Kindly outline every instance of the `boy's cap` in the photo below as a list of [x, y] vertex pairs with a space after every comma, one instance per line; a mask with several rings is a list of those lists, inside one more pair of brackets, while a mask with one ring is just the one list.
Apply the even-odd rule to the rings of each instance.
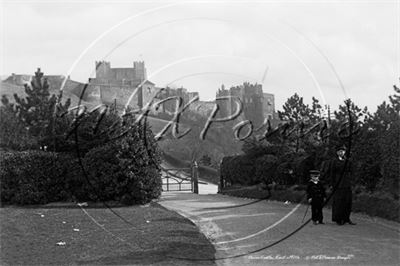
[[310, 175], [320, 175], [320, 171], [316, 170], [310, 170], [309, 174], [310, 172]]
[[347, 151], [347, 149], [345, 145], [341, 144], [340, 144], [336, 146], [336, 151], [342, 150]]

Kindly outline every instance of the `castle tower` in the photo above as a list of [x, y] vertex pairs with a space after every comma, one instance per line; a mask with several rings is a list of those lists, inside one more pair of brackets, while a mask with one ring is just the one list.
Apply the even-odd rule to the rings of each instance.
[[108, 79], [110, 74], [110, 62], [102, 61], [96, 61], [95, 64], [96, 74], [96, 78], [104, 79]]
[[133, 75], [134, 73], [134, 80], [138, 80], [142, 81], [147, 79], [147, 75], [146, 70], [144, 63], [144, 61], [135, 61], [134, 64]]

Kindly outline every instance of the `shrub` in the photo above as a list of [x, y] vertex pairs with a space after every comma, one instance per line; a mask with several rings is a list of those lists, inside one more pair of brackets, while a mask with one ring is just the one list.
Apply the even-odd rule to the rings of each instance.
[[254, 179], [255, 169], [253, 160], [244, 155], [239, 156], [225, 157], [221, 164], [221, 173], [224, 179], [232, 184], [250, 185], [255, 184]]
[[34, 148], [39, 146], [37, 138], [29, 135], [28, 129], [23, 125], [14, 112], [9, 108], [3, 107], [5, 106], [0, 106], [0, 147], [4, 149], [19, 150], [26, 150]]
[[88, 152], [83, 160], [85, 170], [88, 179], [84, 186], [89, 196], [92, 200], [99, 200], [103, 201], [116, 200], [125, 204], [146, 203], [160, 196], [161, 192], [161, 175], [158, 166], [160, 162], [160, 155], [154, 143], [149, 140], [149, 145], [145, 146], [137, 131], [134, 131], [125, 137], [102, 146], [93, 149]]
[[[400, 203], [392, 197], [390, 193], [375, 193], [359, 192], [353, 194], [353, 202], [352, 211], [365, 213], [371, 216], [376, 216], [400, 222]], [[271, 190], [270, 200], [287, 201], [294, 203], [305, 203], [306, 187], [303, 185], [296, 185], [291, 187], [283, 189], [279, 189], [275, 188]], [[261, 199], [269, 196], [267, 191], [254, 186], [249, 187], [235, 187], [231, 191], [229, 187], [224, 189], [221, 193], [238, 197], [254, 198]], [[325, 207], [330, 207], [332, 203], [331, 199]], [[327, 189], [327, 195], [331, 195], [331, 191]], [[361, 187], [353, 189], [355, 191], [361, 189]]]
[[278, 178], [277, 181], [278, 184], [283, 185], [290, 185], [295, 184], [296, 179], [294, 173], [293, 167], [291, 163], [289, 162], [283, 162], [285, 163], [280, 163], [277, 167], [276, 173]]
[[71, 173], [70, 169], [74, 169], [73, 162], [68, 155], [39, 151], [26, 151], [24, 152], [7, 152], [2, 154], [2, 161], [0, 169], [1, 193], [1, 202], [12, 204], [44, 204], [49, 202], [69, 200], [72, 196], [71, 192], [67, 187], [66, 182]]
[[373, 216], [377, 216], [391, 220], [400, 221], [400, 204], [398, 200], [394, 200], [392, 196], [388, 193], [371, 193], [362, 192], [354, 197], [353, 202], [353, 211], [359, 212], [363, 212]]
[[263, 181], [264, 183], [269, 184], [275, 181], [276, 177], [276, 173], [277, 163], [278, 160], [276, 156], [272, 155], [264, 155], [256, 160], [255, 163], [255, 182], [259, 181]]
[[[9, 204], [44, 204], [57, 201], [86, 200], [103, 201], [107, 200], [118, 201], [125, 204], [144, 203], [160, 196], [161, 192], [161, 177], [158, 168], [160, 161], [160, 155], [153, 137], [143, 139], [140, 130], [141, 126], [136, 125], [126, 136], [90, 150], [81, 161], [82, 166], [79, 162], [79, 158], [66, 154], [40, 151], [10, 152], [3, 153], [0, 171], [1, 193], [1, 202]], [[149, 130], [145, 136], [152, 135]]]

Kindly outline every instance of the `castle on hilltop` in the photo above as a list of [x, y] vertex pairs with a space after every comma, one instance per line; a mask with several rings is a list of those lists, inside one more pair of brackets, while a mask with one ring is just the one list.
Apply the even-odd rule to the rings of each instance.
[[110, 62], [101, 61], [99, 62], [95, 62], [96, 72], [96, 78], [89, 78], [89, 84], [86, 96], [86, 101], [98, 101], [99, 103], [110, 104], [115, 104], [119, 106], [125, 106], [132, 94], [137, 88], [137, 92], [133, 96], [129, 103], [129, 106], [142, 108], [145, 103], [147, 103], [156, 92], [155, 84], [148, 80], [145, 66], [143, 61], [133, 63], [133, 67], [129, 68], [112, 68]]
[[96, 70], [96, 76], [95, 81], [100, 83], [107, 84], [130, 85], [134, 86], [147, 79], [147, 74], [145, 66], [143, 61], [133, 62], [133, 68], [111, 68], [110, 62], [103, 61], [95, 62]]
[[[199, 96], [199, 92], [189, 92], [184, 88], [176, 88], [178, 89], [166, 88], [160, 93], [160, 88], [156, 87], [155, 84], [147, 79], [147, 72], [143, 61], [133, 62], [133, 67], [125, 68], [112, 68], [110, 62], [101, 61], [95, 62], [96, 70], [96, 77], [89, 79], [89, 86], [86, 101], [93, 102], [97, 100], [98, 103], [111, 104], [115, 104], [121, 107], [126, 105], [127, 101], [135, 90], [137, 90], [130, 101], [129, 106], [136, 108], [141, 108], [154, 98], [155, 101], [173, 96], [180, 96], [185, 104], [193, 98]], [[222, 100], [216, 101], [220, 108], [219, 117], [226, 117], [235, 112], [236, 105], [234, 97], [238, 97], [242, 101], [243, 107], [239, 120], [248, 120], [252, 121], [253, 125], [258, 126], [262, 124], [266, 118], [272, 121], [275, 117], [275, 108], [274, 95], [263, 92], [261, 84], [253, 84], [246, 82], [241, 85], [232, 87], [226, 90], [223, 84], [216, 94], [217, 97], [226, 96], [234, 96], [227, 100]], [[193, 111], [199, 112], [206, 116], [210, 113], [215, 102], [205, 102], [199, 101], [192, 104], [189, 109]], [[172, 114], [175, 110], [176, 105], [176, 101], [166, 101], [158, 111], [152, 110], [153, 114], [159, 112]]]
[[[178, 96], [182, 98], [183, 102], [186, 103], [195, 97], [199, 96], [198, 92], [190, 92], [183, 87], [174, 89], [169, 87], [165, 88], [160, 92], [161, 88], [155, 86], [155, 84], [147, 79], [147, 72], [143, 61], [133, 62], [133, 67], [127, 68], [112, 68], [110, 62], [102, 61], [95, 62], [96, 70], [96, 74], [95, 78], [90, 78], [85, 100], [91, 102], [96, 102], [106, 104], [115, 104], [119, 107], [124, 107], [127, 103], [128, 99], [133, 96], [128, 105], [134, 108], [142, 108], [153, 99], [155, 103], [159, 100], [174, 96]], [[175, 112], [176, 105], [176, 101], [166, 101], [159, 110], [151, 110], [155, 114], [162, 112], [171, 114]]]
[[221, 109], [221, 116], [224, 117], [228, 116], [236, 112], [235, 97], [240, 99], [243, 105], [243, 109], [241, 114], [239, 117], [240, 120], [249, 120], [256, 126], [261, 125], [264, 121], [266, 119], [272, 120], [276, 118], [275, 111], [275, 104], [274, 95], [269, 93], [264, 93], [261, 84], [252, 84], [245, 82], [241, 85], [232, 87], [226, 90], [223, 84], [216, 94], [217, 97], [230, 96], [230, 98], [226, 100], [221, 100], [217, 103]]

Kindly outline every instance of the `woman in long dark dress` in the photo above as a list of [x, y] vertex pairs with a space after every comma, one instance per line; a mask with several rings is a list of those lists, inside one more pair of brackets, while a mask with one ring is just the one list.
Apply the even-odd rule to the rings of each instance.
[[351, 162], [352, 161], [346, 160], [346, 150], [344, 146], [337, 148], [337, 157], [329, 162], [328, 164], [323, 167], [322, 171], [327, 179], [330, 180], [332, 188], [333, 195], [332, 212], [332, 221], [337, 223], [338, 225], [342, 225], [346, 223], [353, 225], [356, 225], [350, 219], [351, 210], [352, 208], [351, 171], [352, 167]]

